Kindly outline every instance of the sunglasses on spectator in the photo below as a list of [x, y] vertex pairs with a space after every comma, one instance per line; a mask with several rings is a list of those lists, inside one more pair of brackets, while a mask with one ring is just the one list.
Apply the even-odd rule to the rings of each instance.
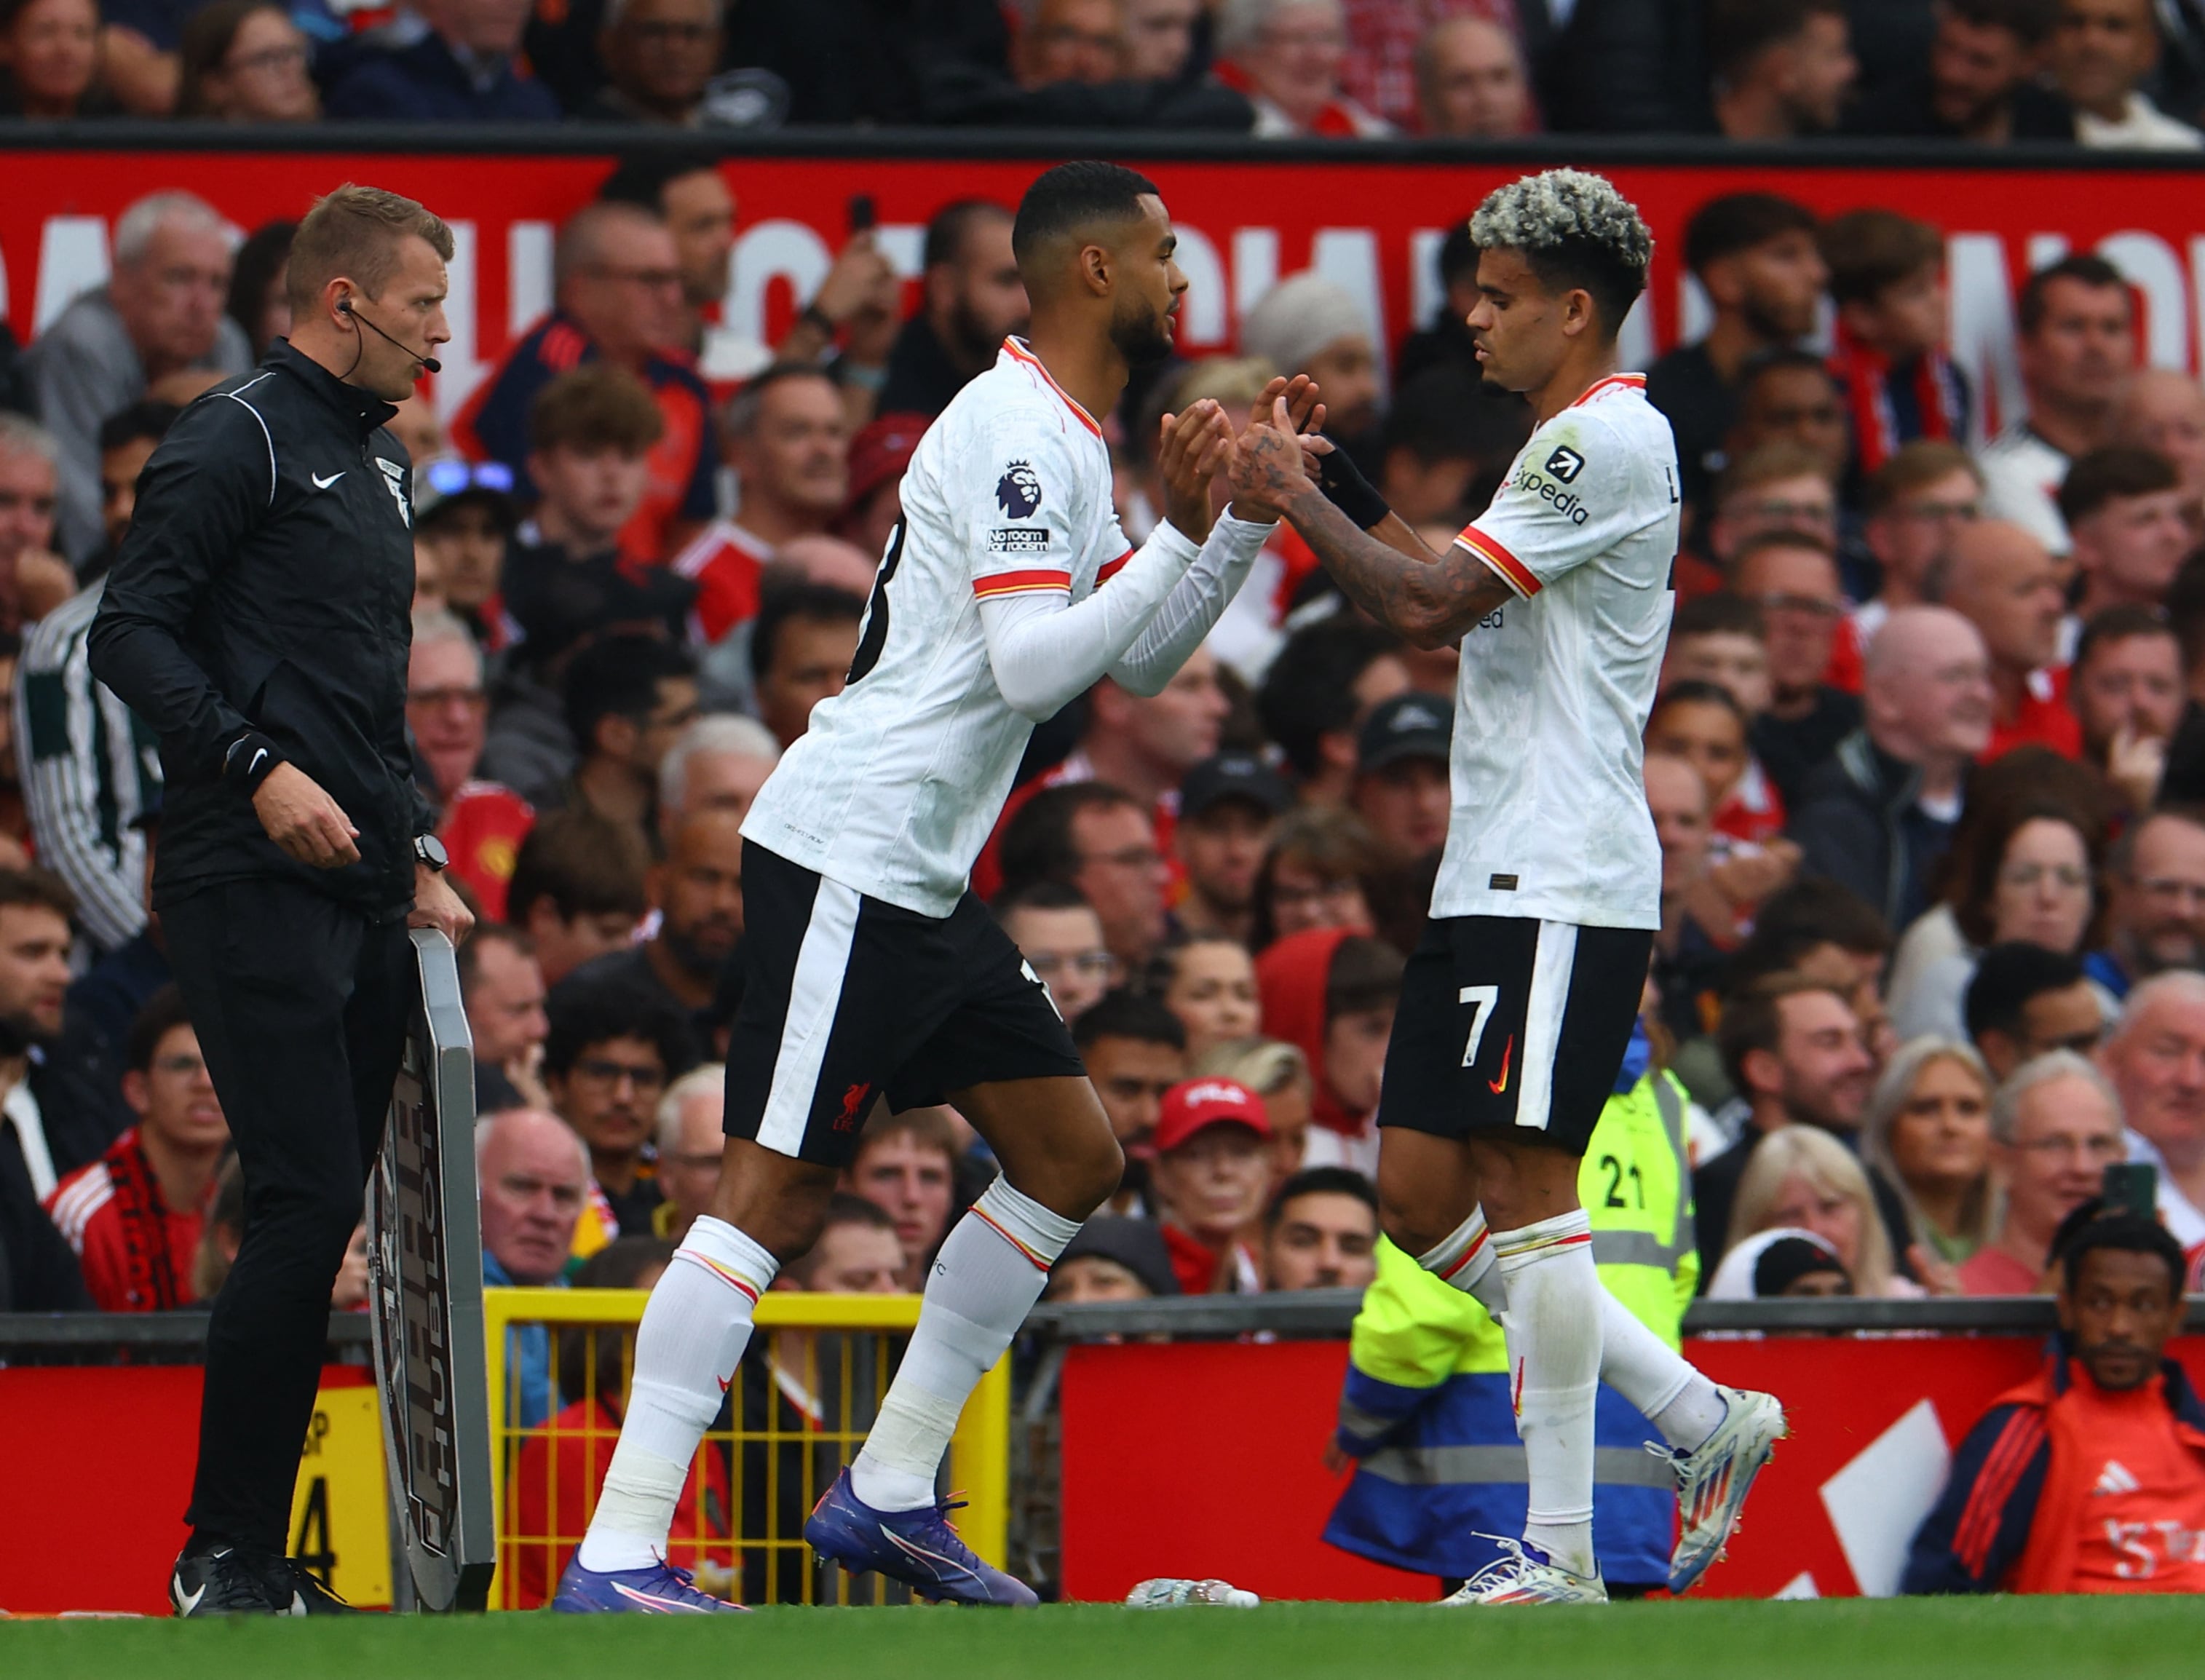
[[508, 496], [516, 488], [513, 471], [502, 463], [490, 461], [477, 463], [447, 459], [433, 461], [416, 469], [425, 483], [440, 496], [450, 498], [469, 490], [484, 490]]

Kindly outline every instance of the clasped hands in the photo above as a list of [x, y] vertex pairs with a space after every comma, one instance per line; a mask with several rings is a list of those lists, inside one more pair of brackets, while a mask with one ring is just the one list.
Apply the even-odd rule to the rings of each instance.
[[1326, 415], [1316, 383], [1305, 375], [1271, 379], [1256, 399], [1243, 425], [1236, 428], [1222, 405], [1205, 398], [1177, 414], [1164, 415], [1158, 451], [1158, 472], [1164, 485], [1164, 515], [1174, 527], [1198, 543], [1206, 538], [1215, 519], [1212, 484], [1221, 480], [1240, 517], [1259, 522], [1279, 519], [1289, 497], [1282, 495], [1274, 457], [1291, 458], [1294, 474], [1305, 477], [1315, 472], [1314, 464], [1305, 465], [1304, 449], [1330, 448], [1328, 442], [1316, 436]]

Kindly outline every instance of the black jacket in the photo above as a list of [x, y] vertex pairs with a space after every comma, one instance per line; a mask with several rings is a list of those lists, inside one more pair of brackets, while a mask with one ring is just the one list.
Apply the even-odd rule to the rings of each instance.
[[938, 416], [972, 377], [956, 367], [924, 312], [904, 323], [892, 348], [876, 412], [883, 414], [900, 413]]
[[[1962, 137], [1942, 124], [1931, 107], [1931, 91], [1925, 75], [1893, 84], [1863, 99], [1848, 111], [1843, 126], [1849, 134], [1958, 141]], [[2076, 139], [2072, 108], [2054, 91], [2025, 81], [2013, 90], [2011, 128], [2012, 140], [2071, 142]]]
[[11, 1147], [0, 1150], [0, 1313], [87, 1310], [93, 1307], [75, 1256], [56, 1226], [41, 1208], [19, 1152]]
[[[413, 580], [409, 457], [384, 426], [395, 409], [332, 375], [278, 339], [257, 374], [217, 386], [180, 417], [144, 470], [132, 529], [116, 561], [88, 640], [92, 670], [158, 733], [166, 786], [154, 884], [157, 907], [218, 882], [273, 876], [301, 881], [381, 918], [402, 915], [413, 902], [414, 836], [432, 832], [431, 813], [416, 787], [405, 714]], [[256, 731], [328, 792], [358, 828], [359, 863], [325, 871], [289, 859], [264, 833], [242, 779], [224, 770], [231, 748]]]
[[1787, 828], [1801, 849], [1803, 870], [1845, 886], [1879, 911], [1894, 932], [1903, 930], [1928, 907], [1930, 872], [1949, 846], [1955, 824], [1931, 816], [1917, 802], [1923, 780], [1918, 768], [1893, 757], [1875, 747], [1863, 727], [1841, 740], [1834, 757], [1809, 777]]

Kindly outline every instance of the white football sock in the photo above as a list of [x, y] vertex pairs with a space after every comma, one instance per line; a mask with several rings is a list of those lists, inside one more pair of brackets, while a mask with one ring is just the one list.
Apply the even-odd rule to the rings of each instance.
[[1530, 1473], [1524, 1540], [1574, 1574], [1590, 1576], [1596, 1570], [1591, 1537], [1595, 1405], [1601, 1367], [1602, 1291], [1592, 1256], [1589, 1216], [1579, 1208], [1516, 1230], [1493, 1234], [1499, 1269], [1507, 1284], [1509, 1309], [1504, 1323], [1512, 1370], [1518, 1430], [1525, 1447]]
[[632, 1387], [623, 1424], [579, 1556], [583, 1567], [597, 1570], [643, 1569], [663, 1556], [673, 1516], [701, 1437], [719, 1410], [752, 1332], [755, 1304], [778, 1272], [778, 1261], [755, 1241], [723, 1220], [698, 1217], [651, 1293], [638, 1331]]
[[1670, 1446], [1689, 1451], [1703, 1444], [1723, 1420], [1727, 1409], [1715, 1385], [1641, 1322], [1626, 1306], [1602, 1289], [1601, 1376], [1658, 1428]]
[[[1727, 1416], [1727, 1407], [1715, 1385], [1655, 1334], [1603, 1287], [1602, 1291], [1602, 1336], [1600, 1380], [1611, 1385], [1652, 1422], [1670, 1446], [1690, 1451], [1704, 1442]], [[1473, 1296], [1498, 1322], [1508, 1309], [1509, 1297], [1503, 1270], [1498, 1267], [1481, 1208], [1436, 1248], [1418, 1257], [1418, 1263], [1449, 1285]]]
[[1495, 1265], [1495, 1251], [1482, 1208], [1475, 1208], [1464, 1223], [1433, 1250], [1418, 1257], [1418, 1264], [1448, 1285], [1475, 1297], [1497, 1321], [1507, 1309], [1508, 1298], [1505, 1282]]
[[867, 1440], [852, 1467], [852, 1490], [861, 1502], [880, 1511], [914, 1510], [936, 1501], [936, 1475], [965, 1402], [981, 1379], [1000, 1359], [1046, 1284], [1049, 1269], [1079, 1227], [1014, 1189], [999, 1175], [944, 1241], [929, 1279], [919, 1321]]

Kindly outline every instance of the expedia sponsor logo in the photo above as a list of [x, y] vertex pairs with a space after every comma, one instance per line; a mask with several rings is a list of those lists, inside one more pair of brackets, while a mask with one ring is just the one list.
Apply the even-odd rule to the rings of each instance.
[[1572, 448], [1564, 446], [1556, 448], [1546, 462], [1544, 471], [1562, 483], [1573, 483], [1584, 466], [1584, 458]]
[[[1579, 526], [1587, 522], [1590, 515], [1578, 496], [1546, 474], [1527, 466], [1519, 469], [1515, 483], [1516, 489], [1551, 503], [1557, 513]], [[1582, 459], [1566, 450], [1556, 450], [1554, 459], [1568, 454], [1573, 465], [1572, 477], [1584, 466]]]

